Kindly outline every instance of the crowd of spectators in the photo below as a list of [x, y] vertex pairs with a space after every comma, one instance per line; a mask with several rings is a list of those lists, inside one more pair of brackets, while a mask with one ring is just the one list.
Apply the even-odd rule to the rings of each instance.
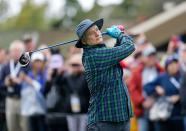
[[[16, 40], [11, 43], [8, 50], [0, 48], [0, 131], [82, 131], [86, 131], [87, 115], [90, 94], [88, 88], [84, 75], [84, 71], [81, 59], [82, 55], [82, 50], [71, 46], [69, 47], [68, 54], [66, 58], [63, 57], [59, 49], [55, 48], [33, 53], [31, 57], [31, 61], [29, 65], [25, 67], [21, 67], [18, 62], [20, 56], [23, 52], [35, 50], [37, 48], [43, 48], [47, 46], [45, 44], [38, 46], [31, 36], [27, 36], [22, 40]], [[120, 65], [124, 72], [123, 79], [125, 79], [132, 101], [134, 116], [131, 121], [131, 131], [186, 131], [186, 100], [185, 96], [186, 92], [186, 46], [179, 36], [175, 36], [171, 37], [166, 51], [162, 53], [159, 53], [150, 41], [149, 42], [144, 34], [141, 34], [134, 39], [135, 41], [136, 51], [124, 61], [120, 61]]]

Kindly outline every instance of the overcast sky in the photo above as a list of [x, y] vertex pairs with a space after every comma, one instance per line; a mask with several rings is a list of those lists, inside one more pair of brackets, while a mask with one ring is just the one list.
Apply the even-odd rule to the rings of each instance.
[[[43, 2], [48, 1], [50, 3], [49, 6], [48, 11], [47, 11], [49, 16], [55, 16], [59, 15], [60, 10], [61, 8], [64, 4], [64, 0], [34, 0], [34, 2], [38, 4], [42, 4]], [[15, 15], [19, 13], [21, 9], [21, 4], [26, 0], [5, 0], [9, 3], [10, 7], [7, 15], [10, 16], [11, 16]], [[85, 11], [86, 11], [90, 10], [93, 6], [94, 0], [78, 0], [81, 4], [81, 5]], [[112, 4], [119, 4], [124, 0], [98, 0], [98, 3], [103, 6], [104, 6]]]

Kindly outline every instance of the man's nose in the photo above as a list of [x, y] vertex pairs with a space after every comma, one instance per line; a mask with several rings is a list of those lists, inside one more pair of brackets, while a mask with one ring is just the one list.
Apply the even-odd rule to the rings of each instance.
[[97, 37], [98, 36], [100, 35], [100, 31], [96, 31], [95, 33]]

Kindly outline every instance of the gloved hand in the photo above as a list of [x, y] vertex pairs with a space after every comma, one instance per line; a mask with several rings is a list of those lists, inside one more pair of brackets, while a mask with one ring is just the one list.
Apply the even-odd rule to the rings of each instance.
[[107, 34], [112, 37], [114, 38], [118, 38], [122, 32], [117, 26], [113, 25], [112, 27], [106, 29]]

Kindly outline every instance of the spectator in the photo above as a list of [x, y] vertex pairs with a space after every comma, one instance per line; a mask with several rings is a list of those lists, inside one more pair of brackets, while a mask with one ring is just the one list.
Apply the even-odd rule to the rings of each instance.
[[87, 120], [87, 116], [86, 114], [88, 109], [89, 101], [89, 92], [86, 81], [84, 76], [83, 67], [81, 61], [81, 55], [79, 54], [75, 54], [71, 56], [68, 62], [69, 67], [68, 74], [67, 74], [60, 78], [59, 77], [57, 82], [59, 86], [60, 85], [63, 91], [64, 95], [64, 111], [65, 113], [69, 113], [69, 115], [67, 115], [67, 119], [68, 123], [69, 131], [85, 131], [86, 129]]
[[[46, 49], [41, 51], [44, 55], [46, 63], [47, 62], [49, 62], [51, 58], [51, 53], [50, 49]], [[43, 44], [39, 46], [38, 49], [46, 48], [48, 46], [45, 44]]]
[[25, 34], [23, 37], [23, 41], [25, 45], [26, 51], [29, 52], [30, 52], [36, 49], [37, 42], [36, 44], [36, 42], [31, 34]]
[[51, 69], [57, 69], [59, 73], [62, 69], [63, 67], [64, 69], [64, 59], [62, 55], [60, 54], [60, 50], [56, 48], [52, 48], [51, 51], [51, 57], [48, 63], [48, 68]]
[[137, 52], [143, 52], [146, 48], [151, 47], [149, 48], [153, 47], [152, 43], [149, 42], [145, 34], [143, 33], [142, 33], [136, 37], [135, 42], [136, 43], [135, 46], [137, 46], [136, 51]]
[[[5, 111], [5, 102], [6, 92], [6, 88], [2, 86], [0, 86], [0, 131], [4, 131], [6, 130], [6, 126]], [[5, 60], [6, 56], [5, 58], [6, 54], [6, 51], [2, 48], [0, 48], [0, 85], [4, 84], [3, 83], [2, 78], [2, 74], [3, 66], [5, 65], [5, 61], [7, 60]]]
[[21, 112], [24, 116], [28, 117], [28, 122], [29, 130], [32, 131], [45, 131], [47, 130], [46, 123], [45, 114], [46, 116], [46, 104], [44, 96], [45, 88], [46, 77], [45, 64], [45, 60], [44, 55], [40, 52], [36, 52], [32, 54], [31, 59], [31, 69], [28, 73], [28, 75], [26, 75], [22, 73], [21, 77], [23, 81], [24, 81], [23, 86], [21, 93], [21, 104], [22, 104], [21, 108]]
[[181, 83], [180, 94], [181, 107], [182, 111], [181, 109], [182, 114], [184, 117], [184, 131], [186, 131], [186, 96], [185, 98], [186, 92], [186, 71], [185, 71], [183, 72], [182, 73]]
[[182, 46], [184, 47], [180, 50], [179, 62], [181, 70], [182, 73], [186, 72], [186, 46]]
[[186, 102], [185, 98], [186, 90], [186, 46], [184, 45], [180, 52], [179, 62], [181, 70], [182, 77], [181, 81], [180, 96], [181, 105], [182, 109], [182, 113], [184, 116], [184, 131], [186, 131]]
[[167, 50], [167, 54], [171, 55], [176, 54], [178, 54], [180, 49], [181, 49], [182, 44], [183, 44], [179, 37], [180, 36], [173, 35], [170, 40], [168, 46]]
[[22, 82], [19, 76], [21, 70], [24, 71], [25, 71], [26, 68], [22, 69], [18, 63], [19, 58], [24, 50], [25, 52], [25, 47], [23, 43], [22, 42], [17, 40], [12, 42], [9, 49], [10, 57], [10, 61], [3, 67], [2, 72], [2, 80], [1, 87], [6, 87], [7, 91], [6, 104], [6, 115], [7, 125], [8, 131], [22, 131], [26, 129], [24, 122], [25, 122], [24, 117], [21, 116], [20, 109], [20, 91], [22, 87]]
[[[56, 83], [56, 80], [61, 77], [63, 77], [63, 76], [66, 71], [64, 67], [64, 62], [63, 58], [60, 53], [59, 49], [55, 48], [52, 48], [51, 51], [52, 55], [50, 60], [48, 63], [47, 79], [46, 86], [46, 92], [45, 92], [47, 103], [48, 116], [47, 119], [49, 130], [50, 131], [62, 131], [60, 130], [66, 131], [68, 130], [66, 117], [64, 114], [64, 96], [63, 94], [65, 93], [61, 88], [62, 85], [58, 85], [58, 83]], [[57, 113], [59, 115], [54, 115]]]
[[[157, 97], [166, 97], [173, 105], [173, 109], [169, 118], [164, 120], [158, 120], [156, 128], [156, 131], [183, 131], [183, 123], [181, 113], [181, 109], [179, 93], [180, 87], [180, 80], [181, 76], [179, 71], [178, 58], [174, 56], [169, 56], [167, 59], [165, 64], [166, 72], [160, 75], [153, 81], [149, 83], [145, 86], [145, 90], [148, 95], [153, 95], [151, 94], [155, 93], [159, 96]], [[163, 109], [160, 111], [163, 112]]]
[[2, 67], [2, 65], [6, 63], [6, 50], [2, 48], [0, 48], [0, 71]]
[[134, 108], [134, 113], [137, 118], [138, 122], [138, 127], [139, 131], [146, 131], [150, 130], [148, 126], [149, 125], [148, 116], [147, 112], [151, 105], [151, 99], [146, 97], [144, 90], [144, 85], [154, 80], [158, 75], [160, 73], [164, 71], [162, 67], [161, 68], [159, 64], [157, 61], [156, 55], [156, 51], [154, 47], [147, 47], [143, 52], [143, 63], [140, 63], [136, 68], [132, 69], [131, 80], [130, 78], [129, 86], [129, 90], [132, 100]]

